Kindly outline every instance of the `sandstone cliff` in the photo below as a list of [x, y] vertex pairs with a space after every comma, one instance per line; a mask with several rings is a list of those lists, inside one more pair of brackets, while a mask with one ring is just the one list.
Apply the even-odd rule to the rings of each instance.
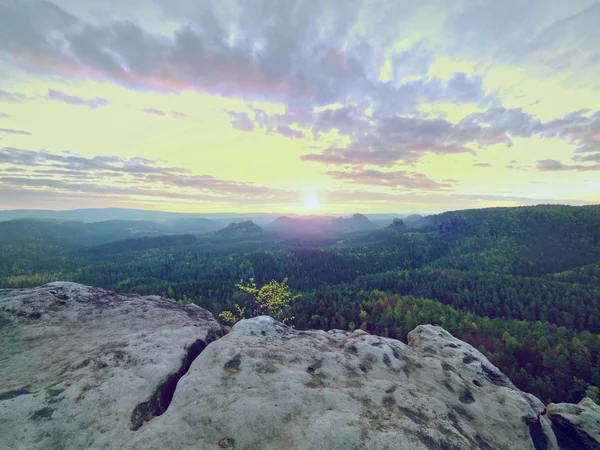
[[34, 289], [0, 291], [0, 448], [15, 449], [93, 448], [98, 449], [520, 449], [599, 449], [600, 408], [587, 399], [576, 405], [550, 405], [546, 416], [544, 405], [534, 397], [520, 391], [477, 350], [436, 326], [419, 326], [409, 334], [408, 344], [360, 332], [296, 331], [266, 316], [239, 322], [225, 335], [210, 313], [195, 306], [184, 306], [156, 296], [121, 295], [72, 283], [53, 283]]

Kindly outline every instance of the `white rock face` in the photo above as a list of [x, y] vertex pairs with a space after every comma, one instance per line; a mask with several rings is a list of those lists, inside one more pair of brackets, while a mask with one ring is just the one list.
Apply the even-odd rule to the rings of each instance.
[[556, 432], [561, 443], [566, 448], [579, 448], [600, 449], [600, 406], [595, 403], [589, 398], [585, 398], [577, 405], [565, 403], [553, 404], [548, 405], [547, 410], [547, 415], [555, 425]]
[[[149, 400], [158, 386], [179, 370], [190, 346], [200, 340], [196, 347], [217, 337], [221, 329], [210, 313], [195, 306], [186, 307], [159, 297], [124, 296], [72, 283], [52, 283], [36, 289], [0, 291], [0, 449], [119, 449], [133, 436], [131, 416], [137, 405]], [[141, 407], [139, 413], [149, 414]]]
[[71, 283], [54, 283], [34, 289], [0, 291], [0, 449], [203, 449], [394, 450], [461, 450], [465, 449], [506, 450], [597, 449], [600, 408], [587, 399], [578, 405], [549, 405], [549, 421], [540, 400], [519, 390], [477, 350], [435, 326], [420, 326], [408, 335], [408, 344], [355, 331], [296, 331], [266, 316], [238, 322], [226, 336], [209, 312], [194, 306], [184, 306], [159, 297], [126, 296]]
[[518, 390], [473, 347], [456, 339], [439, 327], [421, 326], [409, 334], [409, 345], [357, 331], [353, 332], [294, 331], [268, 317], [260, 317], [237, 323], [228, 335], [213, 343], [196, 359], [188, 373], [180, 382], [169, 410], [163, 415], [145, 424], [125, 447], [131, 449], [195, 448], [282, 449], [534, 449], [527, 421], [536, 421], [545, 408], [539, 400]]

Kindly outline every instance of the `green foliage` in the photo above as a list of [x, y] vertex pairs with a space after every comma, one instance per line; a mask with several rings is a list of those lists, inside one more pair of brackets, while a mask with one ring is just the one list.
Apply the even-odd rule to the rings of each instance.
[[590, 398], [592, 400], [598, 404], [600, 404], [600, 389], [596, 386], [590, 385], [587, 389], [585, 393], [585, 396]]
[[273, 280], [259, 288], [257, 286], [254, 279], [251, 278], [249, 284], [245, 284], [241, 281], [235, 285], [242, 291], [246, 293], [251, 299], [251, 307], [247, 309], [236, 304], [234, 306], [237, 311], [237, 315], [229, 311], [223, 311], [219, 315], [226, 323], [234, 323], [244, 318], [252, 317], [263, 314], [269, 315], [274, 318], [284, 323], [290, 323], [294, 320], [294, 316], [289, 315], [290, 303], [301, 295], [293, 295], [288, 285], [288, 279], [285, 277], [281, 283]]
[[241, 307], [237, 304], [235, 304], [234, 307], [236, 309], [236, 313], [229, 311], [223, 311], [218, 315], [224, 322], [232, 325], [243, 319], [251, 317], [246, 314], [246, 307]]

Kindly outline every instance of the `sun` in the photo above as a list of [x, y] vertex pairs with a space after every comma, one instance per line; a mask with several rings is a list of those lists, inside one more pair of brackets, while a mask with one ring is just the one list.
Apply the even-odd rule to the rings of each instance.
[[314, 190], [308, 191], [305, 197], [305, 209], [308, 210], [314, 211], [319, 209], [321, 207], [317, 192]]

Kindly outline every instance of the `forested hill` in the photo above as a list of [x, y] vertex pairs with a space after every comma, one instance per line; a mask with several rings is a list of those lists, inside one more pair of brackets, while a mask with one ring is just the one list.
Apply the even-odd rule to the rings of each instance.
[[[392, 247], [399, 251], [411, 245], [433, 254], [427, 258], [433, 266], [465, 270], [482, 269], [505, 273], [534, 276], [570, 270], [575, 267], [596, 262], [600, 259], [600, 205], [578, 207], [555, 205], [541, 205], [532, 207], [502, 208], [456, 211], [430, 216], [402, 225], [398, 223], [385, 229], [357, 239], [354, 243], [383, 248]], [[422, 265], [417, 261], [416, 266]]]
[[574, 227], [587, 226], [593, 226], [596, 234], [600, 233], [600, 205], [577, 206], [555, 205], [538, 205], [534, 206], [503, 208], [489, 208], [451, 211], [435, 215], [420, 217], [409, 222], [411, 228], [416, 230], [429, 231], [436, 230], [462, 232], [466, 234], [475, 232], [486, 233], [496, 236], [521, 234], [528, 232], [534, 235], [536, 230], [542, 233], [546, 232], [555, 233], [557, 225], [561, 231]]
[[[8, 230], [0, 243], [0, 288], [33, 286], [56, 280], [72, 281], [123, 292], [164, 295], [186, 302], [195, 302], [216, 314], [248, 299], [236, 286], [239, 281], [254, 278], [258, 286], [287, 277], [291, 288], [302, 297], [292, 306], [296, 328], [362, 328], [370, 332], [402, 338], [419, 323], [438, 324], [484, 351], [522, 389], [536, 394], [545, 401], [577, 401], [586, 393], [593, 397], [600, 384], [600, 206], [544, 206], [456, 211], [426, 217], [412, 216], [380, 230], [356, 236], [350, 234], [342, 239], [315, 239], [313, 234], [288, 241], [266, 233], [218, 234], [153, 236], [108, 242], [101, 232], [108, 224], [80, 228], [70, 223], [68, 231], [54, 223], [18, 221], [0, 223], [0, 229]], [[117, 240], [120, 232], [139, 232], [129, 222], [108, 229]]]

